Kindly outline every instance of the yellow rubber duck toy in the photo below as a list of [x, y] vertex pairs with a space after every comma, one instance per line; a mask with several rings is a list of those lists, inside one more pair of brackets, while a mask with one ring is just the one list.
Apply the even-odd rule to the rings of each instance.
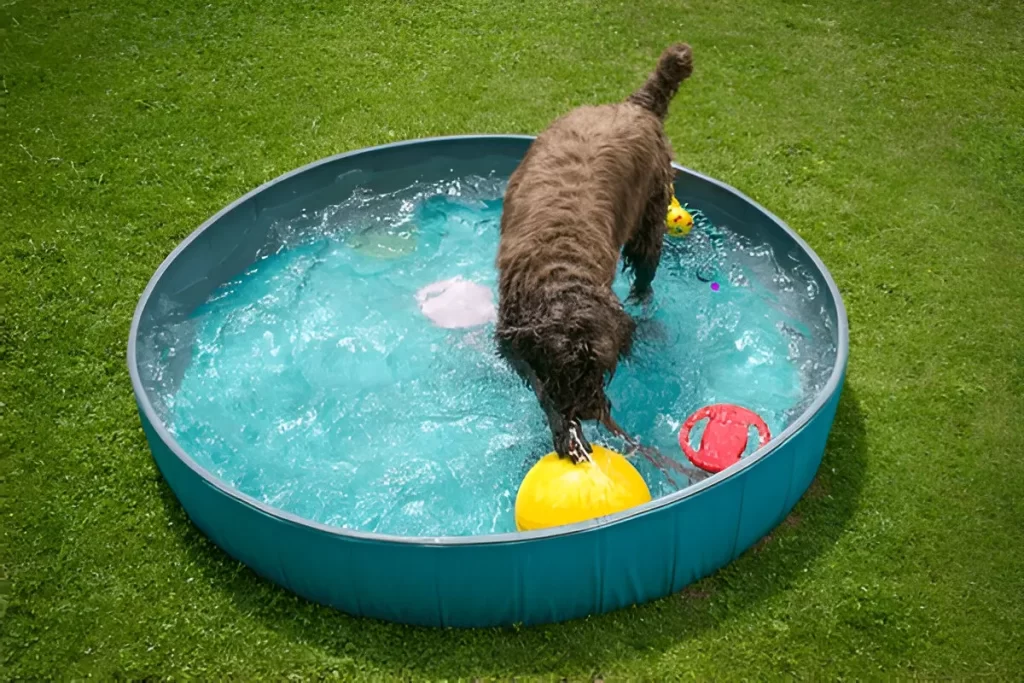
[[667, 230], [669, 235], [673, 237], [685, 237], [691, 230], [694, 224], [693, 218], [689, 212], [681, 206], [677, 198], [673, 195], [668, 211], [667, 218]]
[[553, 451], [535, 464], [524, 478], [515, 501], [515, 521], [519, 532], [570, 524], [615, 513], [651, 501], [651, 495], [646, 483], [632, 464], [622, 455], [593, 443], [590, 460], [575, 464], [568, 458], [561, 458]]

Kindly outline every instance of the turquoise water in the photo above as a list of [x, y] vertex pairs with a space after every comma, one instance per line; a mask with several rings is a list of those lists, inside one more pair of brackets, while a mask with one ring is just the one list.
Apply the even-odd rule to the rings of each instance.
[[[535, 397], [494, 354], [491, 322], [460, 329], [437, 327], [421, 310], [416, 293], [429, 284], [456, 278], [494, 290], [502, 185], [490, 179], [465, 179], [377, 197], [362, 194], [305, 221], [303, 228], [279, 225], [280, 249], [216, 291], [192, 316], [191, 359], [178, 386], [161, 397], [170, 412], [170, 430], [197, 462], [237, 489], [273, 506], [318, 522], [353, 529], [408, 536], [467, 535], [514, 531], [513, 504], [518, 485], [528, 468], [552, 446]], [[655, 301], [645, 310], [632, 311], [641, 320], [634, 355], [621, 366], [608, 390], [618, 422], [642, 441], [683, 462], [676, 434], [687, 416], [707, 403], [734, 402], [758, 412], [776, 435], [808, 404], [831, 370], [827, 331], [806, 312], [820, 308], [814, 286], [783, 277], [769, 249], [745, 243], [721, 227], [712, 226], [697, 210], [697, 226], [687, 239], [670, 241], [655, 283]], [[657, 497], [689, 483], [676, 473], [671, 480], [639, 457], [634, 460]], [[620, 450], [624, 446], [591, 426], [590, 437]], [[615, 288], [624, 296], [629, 283], [621, 277]]]

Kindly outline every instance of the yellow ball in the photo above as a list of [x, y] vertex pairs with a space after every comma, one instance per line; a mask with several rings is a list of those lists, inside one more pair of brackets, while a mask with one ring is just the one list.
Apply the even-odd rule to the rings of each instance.
[[515, 503], [515, 519], [518, 530], [524, 531], [570, 524], [618, 512], [651, 501], [651, 496], [648, 487], [638, 471], [622, 455], [598, 445], [593, 445], [592, 462], [577, 465], [553, 452], [545, 456], [532, 467], [521, 484]]

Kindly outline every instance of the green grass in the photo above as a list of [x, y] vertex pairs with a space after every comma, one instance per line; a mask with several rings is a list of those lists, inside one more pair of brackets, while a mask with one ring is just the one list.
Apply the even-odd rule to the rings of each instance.
[[[1018, 2], [646, 0], [623, 2], [245, 2], [146, 3], [123, 0], [4, 0], [0, 16], [0, 678], [143, 677], [365, 677], [725, 678], [1019, 675], [1024, 668], [1024, 208], [1024, 7]], [[130, 316], [149, 276], [174, 245], [220, 207], [264, 181], [325, 155], [396, 139], [471, 132], [534, 132], [576, 103], [618, 100], [640, 83], [663, 46], [682, 37], [694, 45], [697, 71], [676, 101], [667, 126], [680, 162], [736, 185], [788, 221], [830, 266], [849, 308], [852, 342], [848, 384], [818, 480], [787, 522], [754, 550], [683, 593], [643, 607], [560, 626], [475, 632], [423, 630], [356, 619], [310, 604], [262, 581], [211, 545], [191, 526], [152, 463], [138, 422], [124, 359]]]

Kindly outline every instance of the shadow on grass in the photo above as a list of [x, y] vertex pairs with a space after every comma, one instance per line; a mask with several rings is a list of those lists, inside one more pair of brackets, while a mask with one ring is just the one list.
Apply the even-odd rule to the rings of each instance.
[[[260, 578], [216, 548], [192, 524], [181, 524], [183, 550], [241, 612], [255, 615], [284, 640], [302, 644], [322, 654], [324, 667], [349, 664], [363, 670], [381, 669], [381, 673], [413, 672], [428, 677], [470, 676], [480, 674], [557, 674], [598, 675], [611, 667], [679, 645], [721, 625], [773, 595], [790, 589], [807, 566], [836, 543], [857, 508], [866, 466], [865, 425], [855, 390], [847, 385], [840, 403], [822, 465], [814, 482], [786, 520], [736, 561], [678, 594], [643, 606], [563, 624], [528, 628], [449, 630], [404, 626], [351, 617], [300, 598]], [[172, 519], [185, 521], [185, 515], [170, 489], [164, 486], [164, 502]]]

